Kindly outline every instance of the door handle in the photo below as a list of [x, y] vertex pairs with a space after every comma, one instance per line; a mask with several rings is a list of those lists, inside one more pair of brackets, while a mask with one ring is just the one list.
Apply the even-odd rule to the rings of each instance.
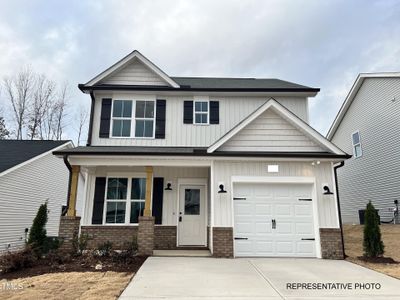
[[179, 216], [179, 222], [182, 222], [182, 216]]
[[272, 219], [272, 229], [276, 229], [276, 220], [274, 219]]

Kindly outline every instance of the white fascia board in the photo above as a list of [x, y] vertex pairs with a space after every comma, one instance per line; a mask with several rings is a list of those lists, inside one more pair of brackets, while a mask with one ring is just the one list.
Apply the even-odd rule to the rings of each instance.
[[246, 126], [258, 117], [268, 109], [272, 107], [281, 116], [301, 130], [310, 137], [317, 142], [331, 151], [336, 154], [345, 155], [345, 152], [344, 152], [329, 141], [313, 128], [283, 106], [275, 100], [276, 99], [271, 98], [245, 119], [220, 139], [217, 141], [207, 149], [207, 153], [212, 153], [220, 147], [235, 135]]
[[400, 72], [380, 72], [378, 73], [361, 73], [358, 75], [341, 107], [332, 124], [326, 136], [328, 140], [332, 140], [332, 139], [338, 128], [346, 113], [358, 92], [361, 86], [366, 78], [389, 78], [394, 77], [392, 78], [400, 77]]
[[129, 54], [113, 65], [95, 77], [84, 85], [90, 86], [94, 85], [114, 72], [120, 69], [126, 65], [135, 58], [139, 59], [143, 63], [151, 70], [159, 76], [171, 86], [175, 88], [181, 87], [164, 72], [148, 59], [144, 56], [139, 52], [139, 51], [135, 50]]
[[59, 146], [41, 154], [34, 157], [21, 163], [6, 170], [1, 173], [0, 172], [0, 177], [1, 177], [16, 170], [41, 158], [47, 155], [52, 153], [54, 151], [60, 150], [66, 148], [66, 147], [71, 148], [73, 148], [73, 143], [70, 141], [67, 142]]

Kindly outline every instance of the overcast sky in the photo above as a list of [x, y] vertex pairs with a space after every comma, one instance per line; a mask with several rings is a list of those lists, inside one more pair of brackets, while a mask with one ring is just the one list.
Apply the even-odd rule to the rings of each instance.
[[[72, 87], [70, 116], [80, 104], [89, 105], [89, 96], [81, 94], [76, 87], [78, 83], [84, 83], [133, 50], [138, 50], [171, 76], [221, 76], [278, 78], [321, 89], [319, 95], [310, 101], [311, 125], [322, 133], [326, 133], [339, 108], [359, 72], [400, 71], [400, 1], [281, 1], [220, 0], [170, 1], [102, 1], [98, 0], [92, 1], [6, 1], [2, 0], [0, 12], [0, 78], [11, 74], [25, 65], [31, 65], [35, 71], [45, 73], [59, 82], [68, 81]], [[66, 133], [72, 138], [75, 136], [72, 120]], [[0, 107], [8, 108], [4, 95], [0, 100]]]

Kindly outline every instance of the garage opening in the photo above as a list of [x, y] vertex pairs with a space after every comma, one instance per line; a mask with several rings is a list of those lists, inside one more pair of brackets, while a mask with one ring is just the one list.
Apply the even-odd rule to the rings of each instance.
[[317, 200], [312, 198], [313, 184], [283, 183], [247, 183], [235, 183], [233, 195], [234, 211], [234, 249], [236, 257], [316, 257], [316, 247], [314, 221], [313, 202]]

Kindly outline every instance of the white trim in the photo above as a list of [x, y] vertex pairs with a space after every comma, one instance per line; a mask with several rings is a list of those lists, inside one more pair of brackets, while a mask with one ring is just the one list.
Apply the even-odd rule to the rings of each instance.
[[[361, 137], [360, 132], [361, 131], [357, 130], [353, 132], [352, 131], [351, 136], [352, 149], [353, 155], [353, 159], [356, 159], [362, 157], [363, 155], [362, 147], [361, 142]], [[359, 142], [355, 144], [354, 145], [353, 135], [357, 133], [358, 135]], [[355, 147], [358, 146], [360, 147], [360, 154], [358, 157], [356, 154]]]
[[[193, 101], [193, 125], [200, 125], [198, 126], [210, 125], [209, 120], [210, 122], [210, 103], [209, 99], [202, 99], [200, 98]], [[196, 123], [196, 108], [195, 110], [196, 104], [196, 102], [206, 102], [207, 104], [207, 112], [197, 112], [199, 114], [206, 114], [207, 116], [207, 122], [205, 123]]]
[[322, 135], [294, 114], [292, 113], [274, 99], [270, 98], [269, 100], [262, 105], [245, 119], [221, 138], [209, 147], [207, 150], [208, 153], [212, 153], [219, 148], [230, 139], [234, 136], [245, 127], [267, 110], [272, 107], [276, 112], [305, 133], [314, 140], [331, 151], [336, 154], [345, 155], [344, 152], [322, 136]]
[[32, 158], [23, 162], [8, 169], [7, 169], [1, 173], [0, 172], [0, 177], [1, 177], [22, 167], [33, 162], [34, 161], [43, 157], [53, 152], [65, 148], [63, 147], [73, 148], [73, 143], [70, 141], [68, 141], [63, 144], [57, 147], [51, 149]]
[[136, 58], [144, 64], [151, 70], [155, 73], [171, 86], [175, 88], [181, 87], [164, 72], [153, 63], [144, 56], [139, 52], [139, 51], [135, 50], [129, 54], [119, 61], [95, 77], [84, 85], [91, 86], [96, 84], [116, 71], [122, 68], [129, 63], [135, 58]]
[[[275, 177], [269, 176], [231, 176], [231, 186], [232, 220], [232, 227], [234, 231], [234, 209], [233, 205], [234, 189], [234, 183], [275, 183], [312, 184], [312, 198], [314, 230], [315, 237], [316, 257], [322, 258], [320, 240], [319, 225], [318, 198], [316, 188], [316, 177], [298, 176]], [[236, 257], [235, 252], [234, 248], [234, 257]]]
[[326, 136], [328, 140], [332, 140], [332, 139], [346, 114], [348, 110], [359, 90], [361, 86], [366, 78], [396, 78], [400, 77], [400, 72], [378, 72], [376, 73], [360, 73], [357, 77], [345, 99], [328, 132]]

